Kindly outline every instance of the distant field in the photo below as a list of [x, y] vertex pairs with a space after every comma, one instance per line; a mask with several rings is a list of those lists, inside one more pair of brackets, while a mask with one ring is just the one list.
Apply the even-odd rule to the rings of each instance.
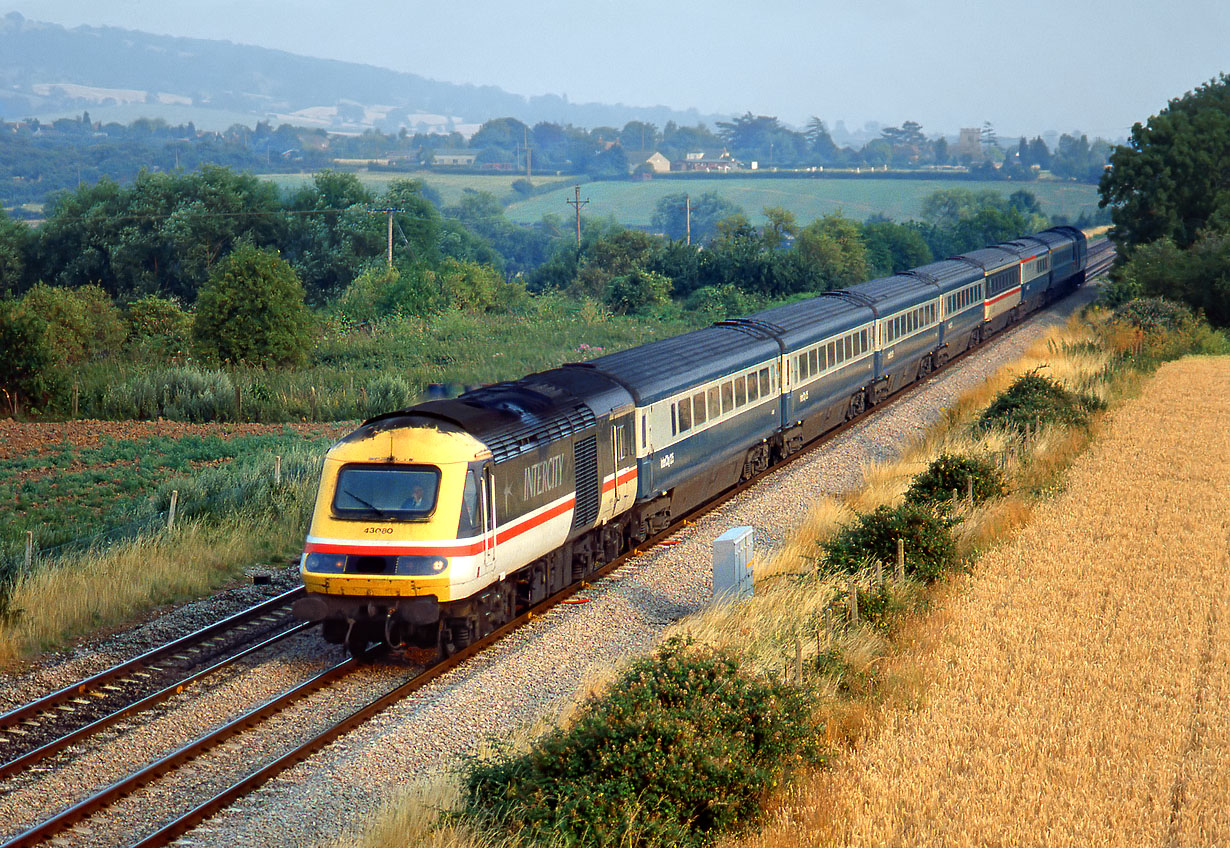
[[[486, 174], [443, 174], [431, 171], [416, 171], [407, 173], [379, 172], [356, 172], [357, 179], [374, 192], [384, 192], [392, 181], [403, 179], [419, 179], [440, 193], [446, 206], [455, 204], [467, 188], [491, 193], [502, 199], [512, 191], [511, 183], [524, 176], [518, 173]], [[296, 188], [311, 182], [312, 174], [266, 174], [258, 176], [283, 188]], [[570, 185], [571, 177], [534, 176], [532, 180], [536, 186], [557, 183]]]
[[[753, 223], [764, 223], [764, 207], [781, 206], [793, 212], [799, 221], [805, 223], [836, 211], [860, 221], [878, 213], [896, 221], [919, 217], [923, 198], [936, 190], [958, 188], [973, 190], [991, 189], [1007, 195], [1022, 188], [1037, 195], [1047, 215], [1063, 214], [1074, 220], [1083, 212], [1095, 212], [1099, 195], [1094, 185], [1042, 182], [1029, 184], [954, 180], [854, 179], [750, 179], [733, 177], [720, 179], [683, 181], [666, 179], [643, 182], [597, 182], [583, 185], [581, 197], [591, 199], [583, 213], [598, 217], [612, 216], [623, 225], [648, 227], [657, 201], [667, 194], [689, 192], [694, 196], [715, 191], [741, 207]], [[508, 218], [521, 223], [535, 222], [547, 213], [568, 217], [573, 210], [564, 202], [573, 196], [571, 183], [566, 178], [559, 189], [513, 203], [507, 211]]]

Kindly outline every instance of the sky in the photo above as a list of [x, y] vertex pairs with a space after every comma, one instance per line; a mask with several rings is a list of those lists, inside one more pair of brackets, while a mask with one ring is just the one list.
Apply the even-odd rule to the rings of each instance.
[[191, 0], [0, 0], [0, 11], [63, 25], [114, 26], [167, 35], [228, 40], [318, 57], [371, 64], [449, 82], [493, 85], [523, 95], [563, 94], [573, 101], [699, 109], [702, 113], [771, 115], [800, 128], [812, 115], [853, 130], [872, 120], [888, 126], [915, 120], [930, 134], [991, 123], [1002, 138], [1077, 130], [1114, 140], [1126, 137], [1132, 124], [1162, 110], [1168, 101], [1230, 69], [1230, 2], [1226, 0], [866, 0], [851, 2], [787, 0], [681, 2], [677, 0], [464, 0]]

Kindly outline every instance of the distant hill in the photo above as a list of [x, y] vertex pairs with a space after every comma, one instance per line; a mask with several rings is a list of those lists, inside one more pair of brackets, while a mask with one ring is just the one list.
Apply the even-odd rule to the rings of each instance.
[[510, 116], [529, 123], [548, 121], [587, 127], [623, 124], [630, 120], [692, 124], [730, 118], [668, 108], [574, 103], [554, 94], [526, 98], [492, 86], [460, 85], [361, 64], [311, 58], [275, 50], [218, 41], [162, 36], [110, 27], [66, 27], [28, 20], [14, 11], [0, 19], [0, 121], [30, 117], [53, 118], [89, 110], [94, 120], [128, 122], [137, 117], [163, 118], [174, 124], [191, 120], [201, 129], [222, 129], [235, 123], [253, 125], [259, 120], [351, 132], [375, 127], [386, 131], [471, 131], [490, 118]]

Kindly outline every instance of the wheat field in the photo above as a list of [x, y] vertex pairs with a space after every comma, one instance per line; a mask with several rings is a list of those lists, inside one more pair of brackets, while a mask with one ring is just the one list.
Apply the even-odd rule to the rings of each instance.
[[913, 639], [917, 647], [896, 661], [922, 665], [922, 698], [885, 709], [835, 769], [800, 787], [759, 834], [738, 841], [743, 845], [1230, 846], [1230, 358], [1190, 358], [1163, 366], [1141, 393], [1109, 416], [1089, 451], [1076, 460], [1059, 495], [1036, 506], [1032, 520], [1010, 543], [994, 548]]

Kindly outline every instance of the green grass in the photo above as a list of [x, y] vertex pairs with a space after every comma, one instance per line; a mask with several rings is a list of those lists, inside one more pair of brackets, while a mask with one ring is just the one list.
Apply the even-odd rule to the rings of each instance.
[[[957, 188], [975, 191], [990, 189], [1008, 195], [1021, 188], [1037, 196], [1046, 215], [1063, 214], [1073, 221], [1083, 212], [1097, 211], [1098, 193], [1094, 185], [1054, 182], [1017, 183], [956, 180], [875, 179], [749, 178], [734, 176], [701, 180], [658, 179], [638, 182], [596, 182], [583, 185], [582, 197], [591, 199], [584, 212], [595, 217], [611, 216], [625, 226], [649, 227], [656, 203], [665, 195], [687, 192], [694, 196], [715, 191], [741, 207], [754, 224], [764, 223], [762, 208], [780, 206], [794, 213], [799, 222], [804, 224], [830, 213], [839, 212], [860, 221], [878, 213], [896, 221], [919, 217], [923, 199], [934, 191]], [[512, 203], [507, 212], [509, 219], [522, 223], [536, 222], [547, 213], [568, 217], [572, 211], [565, 201], [573, 197], [570, 182], [556, 190]]]
[[[222, 389], [191, 397], [188, 388], [170, 389], [177, 381], [167, 367], [106, 362], [90, 363], [77, 370], [81, 417], [111, 420], [144, 416], [203, 422], [236, 420], [233, 387], [238, 384], [242, 397], [242, 420], [268, 422], [359, 420], [413, 403], [432, 382], [458, 387], [518, 378], [531, 372], [601, 355], [705, 326], [719, 316], [671, 305], [654, 316], [618, 316], [595, 304], [550, 295], [533, 297], [512, 313], [495, 315], [448, 311], [428, 317], [387, 318], [372, 326], [349, 326], [337, 321], [322, 321], [316, 332], [317, 340], [309, 368], [297, 370], [264, 369], [204, 370], [192, 365], [177, 369], [193, 371], [197, 379], [179, 383], [222, 384]], [[71, 381], [65, 381], [51, 408], [59, 410], [71, 408]], [[133, 404], [152, 384], [158, 409]]]
[[333, 439], [327, 436], [303, 434], [286, 427], [284, 431], [225, 439], [215, 435], [160, 436], [135, 440], [107, 440], [96, 447], [78, 448], [65, 442], [50, 453], [37, 455], [33, 452], [0, 461], [0, 499], [9, 506], [0, 515], [0, 544], [9, 547], [23, 543], [26, 531], [34, 531], [37, 547], [44, 550], [73, 539], [82, 539], [126, 523], [148, 517], [166, 508], [171, 488], [179, 488], [187, 508], [186, 492], [193, 491], [199, 499], [245, 484], [257, 466], [264, 475], [273, 455], [289, 456], [305, 449], [322, 454]]
[[[355, 174], [362, 184], [374, 192], [383, 193], [394, 180], [417, 179], [439, 192], [445, 205], [455, 205], [466, 189], [489, 192], [501, 199], [512, 192], [511, 185], [514, 181], [523, 178], [524, 173], [476, 174], [455, 174], [424, 170], [409, 172], [374, 172], [360, 171]], [[296, 189], [312, 182], [313, 174], [266, 174], [257, 176], [284, 189]], [[533, 175], [532, 180], [535, 186], [554, 183], [570, 186], [577, 181], [571, 177]]]

